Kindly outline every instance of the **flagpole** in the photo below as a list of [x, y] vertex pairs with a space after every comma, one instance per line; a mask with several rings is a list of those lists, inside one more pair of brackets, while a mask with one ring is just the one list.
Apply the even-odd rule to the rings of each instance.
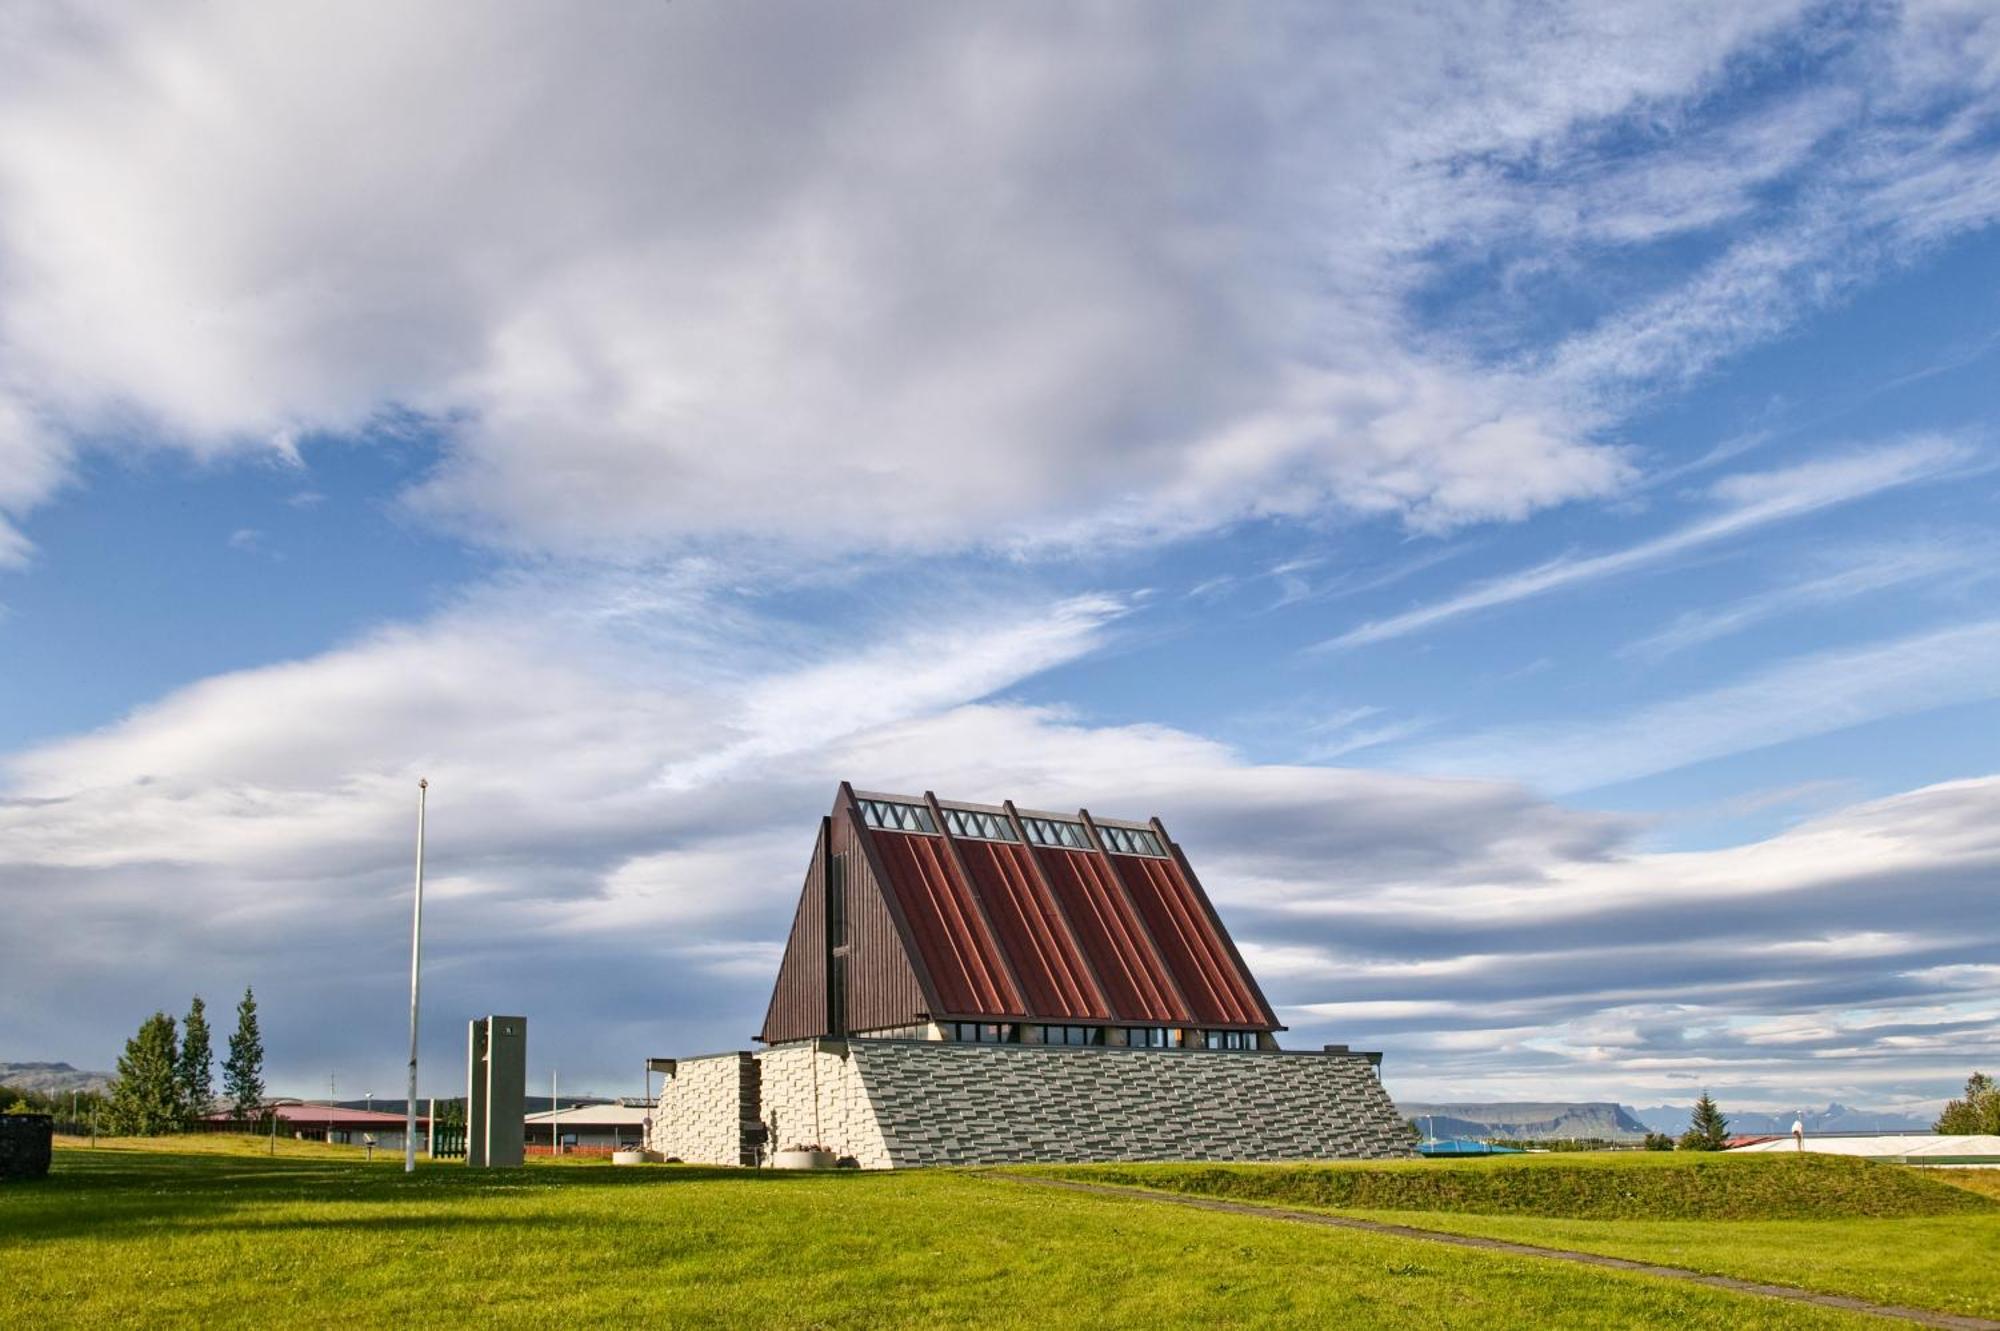
[[418, 1088], [418, 1051], [421, 937], [427, 780], [420, 778], [412, 936], [410, 986], [410, 1036], [406, 1106], [405, 1173], [413, 1172], [415, 1164], [416, 1107]]

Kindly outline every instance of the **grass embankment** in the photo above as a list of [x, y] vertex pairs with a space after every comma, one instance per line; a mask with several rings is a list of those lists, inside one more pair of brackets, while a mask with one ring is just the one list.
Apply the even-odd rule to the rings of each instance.
[[1911, 1171], [1844, 1157], [1815, 1155], [1762, 1157], [1666, 1154], [1519, 1156], [1467, 1161], [1421, 1161], [1382, 1165], [1103, 1165], [1064, 1170], [1061, 1175], [1281, 1206], [1532, 1216], [1575, 1219], [1746, 1220], [1914, 1217], [2000, 1210], [1986, 1199]]
[[550, 1326], [661, 1323], [677, 1326], [1246, 1326], [1342, 1323], [1372, 1327], [1494, 1326], [1860, 1327], [1875, 1323], [1823, 1310], [1551, 1262], [1462, 1251], [1423, 1242], [1030, 1188], [962, 1173], [788, 1175], [680, 1167], [547, 1167], [487, 1172], [438, 1163], [406, 1177], [393, 1159], [364, 1166], [353, 1149], [281, 1142], [279, 1159], [259, 1154], [269, 1144], [197, 1137], [147, 1149], [61, 1149], [49, 1179], [0, 1187], [0, 1326], [27, 1328], [109, 1324], [226, 1327], [269, 1323]]
[[1248, 1203], [1327, 1211], [1428, 1229], [1601, 1254], [1953, 1313], [2000, 1318], [2000, 1208], [1976, 1191], [1997, 1184], [1968, 1170], [1941, 1177], [1932, 1171], [1835, 1157], [1657, 1155], [1510, 1157], [1373, 1166], [1091, 1166], [1031, 1172], [1227, 1198]]

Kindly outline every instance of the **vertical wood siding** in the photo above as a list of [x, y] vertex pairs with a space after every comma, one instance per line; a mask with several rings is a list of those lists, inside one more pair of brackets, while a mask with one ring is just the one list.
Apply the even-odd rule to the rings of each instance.
[[772, 1043], [828, 1033], [825, 913], [825, 820], [816, 843], [759, 1040]]
[[846, 920], [845, 997], [848, 1030], [858, 1032], [907, 1026], [922, 1020], [930, 1008], [901, 935], [859, 839], [866, 835], [843, 810], [833, 817], [831, 845], [844, 864], [844, 900]]

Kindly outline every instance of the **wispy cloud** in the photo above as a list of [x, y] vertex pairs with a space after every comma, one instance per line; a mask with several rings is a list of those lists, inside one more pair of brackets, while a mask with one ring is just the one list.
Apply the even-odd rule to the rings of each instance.
[[1709, 493], [1723, 503], [1720, 511], [1640, 544], [1594, 556], [1564, 557], [1477, 585], [1446, 599], [1358, 626], [1317, 645], [1317, 650], [1342, 650], [1403, 637], [1477, 612], [1513, 604], [1665, 564], [1678, 557], [1766, 526], [1893, 488], [1934, 477], [1966, 461], [1971, 451], [1961, 442], [1941, 436], [1924, 436], [1776, 471], [1741, 474], [1721, 479]]
[[1958, 703], [2000, 697], [2000, 620], [1988, 620], [1785, 660], [1732, 683], [1607, 717], [1497, 729], [1406, 750], [1398, 764], [1415, 770], [1512, 777], [1556, 793], [1593, 788], [1883, 718]]
[[1617, 656], [1655, 662], [1801, 609], [1834, 605], [1879, 591], [1954, 574], [1986, 574], [1994, 569], [1991, 553], [1982, 539], [1967, 539], [1864, 550], [1833, 571], [1783, 585], [1720, 606], [1685, 612], [1659, 631], [1618, 647]]

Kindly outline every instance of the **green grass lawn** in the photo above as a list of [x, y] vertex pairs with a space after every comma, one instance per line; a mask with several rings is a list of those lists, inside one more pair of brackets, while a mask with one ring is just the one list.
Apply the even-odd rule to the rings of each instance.
[[1340, 1213], [1423, 1228], [1610, 1255], [1952, 1313], [2000, 1317], [2000, 1207], [1980, 1191], [2000, 1191], [1994, 1171], [1931, 1171], [1830, 1157], [1656, 1155], [1536, 1156], [1364, 1166], [1120, 1165], [1033, 1170], [1037, 1173], [1223, 1197], [1246, 1202]]
[[1829, 1311], [1539, 1260], [1480, 1254], [1427, 1243], [1049, 1190], [966, 1172], [790, 1175], [663, 1166], [621, 1169], [597, 1162], [488, 1172], [439, 1163], [406, 1178], [393, 1156], [363, 1164], [354, 1149], [282, 1143], [274, 1159], [256, 1139], [201, 1138], [59, 1150], [49, 1179], [0, 1186], [0, 1326], [494, 1325], [851, 1326], [1235, 1326], [1343, 1324], [1358, 1327], [1829, 1327], [1873, 1324]]

